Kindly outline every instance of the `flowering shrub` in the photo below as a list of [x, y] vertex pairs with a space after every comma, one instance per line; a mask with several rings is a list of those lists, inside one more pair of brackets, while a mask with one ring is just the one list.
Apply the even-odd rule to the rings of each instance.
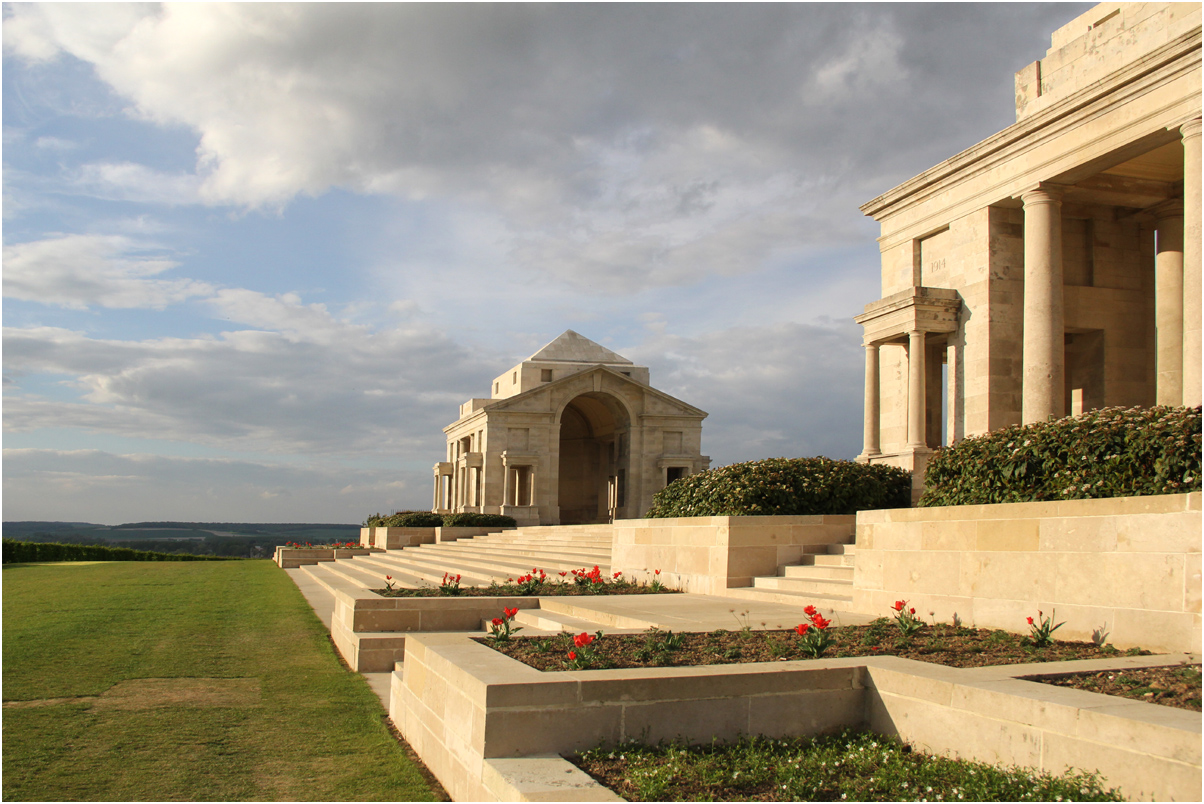
[[442, 527], [493, 527], [512, 528], [517, 526], [517, 521], [512, 517], [506, 515], [475, 513], [470, 512], [442, 515]]
[[440, 584], [440, 593], [449, 596], [455, 596], [460, 594], [460, 583], [462, 575], [458, 574], [452, 577], [449, 573], [445, 573]]
[[910, 472], [883, 464], [863, 464], [817, 457], [793, 459], [780, 458], [734, 464], [694, 474], [671, 483], [655, 495], [646, 517], [678, 517], [740, 515], [798, 515], [853, 514], [860, 510], [909, 506], [911, 489]]
[[1024, 426], [1013, 426], [981, 436], [967, 438], [950, 447], [941, 448], [930, 458], [925, 476], [926, 490], [918, 505], [933, 506], [1136, 496], [1201, 491], [1201, 408], [1156, 406], [1149, 408], [1102, 408], [1077, 416]]
[[893, 617], [904, 638], [909, 638], [923, 627], [923, 622], [917, 617], [914, 607], [908, 607], [906, 600], [898, 600], [891, 608], [894, 612]]
[[493, 639], [498, 643], [503, 643], [508, 642], [512, 635], [521, 630], [521, 627], [513, 627], [511, 624], [518, 612], [518, 608], [503, 608], [503, 617], [499, 618], [494, 618], [491, 620], [489, 637]]
[[1053, 625], [1053, 614], [1057, 612], [1051, 612], [1051, 617], [1045, 618], [1042, 611], [1038, 611], [1038, 623], [1030, 616], [1026, 618], [1030, 631], [1029, 642], [1036, 647], [1046, 647], [1053, 644], [1052, 633], [1063, 625], [1064, 622]]
[[831, 645], [833, 640], [827, 629], [831, 626], [831, 621], [823, 617], [813, 605], [809, 605], [803, 610], [810, 622], [800, 624], [794, 628], [799, 637], [799, 645], [801, 650], [814, 658], [820, 658]]

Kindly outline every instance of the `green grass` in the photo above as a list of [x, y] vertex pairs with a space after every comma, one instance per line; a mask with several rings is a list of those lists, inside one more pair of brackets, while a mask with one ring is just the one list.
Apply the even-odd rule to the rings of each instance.
[[623, 744], [617, 747], [594, 749], [572, 759], [626, 798], [635, 801], [1123, 801], [1118, 791], [1106, 789], [1095, 775], [1069, 772], [1059, 777], [1026, 769], [997, 767], [986, 764], [934, 756], [912, 750], [895, 740], [863, 732], [849, 731], [840, 734], [809, 738], [770, 739], [755, 737], [728, 744], [699, 746]]
[[[290, 579], [270, 561], [229, 562], [121, 562], [66, 565], [34, 564], [6, 565], [3, 570], [3, 699], [3, 797], [7, 800], [433, 800], [434, 794], [386, 728], [380, 703], [363, 678], [341, 667], [322, 625]], [[197, 690], [200, 698], [175, 702], [163, 694], [164, 688]], [[10, 706], [14, 701], [46, 701], [44, 706]], [[181, 679], [171, 685], [157, 685], [144, 679]], [[117, 695], [126, 695], [125, 705], [113, 706]], [[234, 698], [204, 697], [211, 690]]]

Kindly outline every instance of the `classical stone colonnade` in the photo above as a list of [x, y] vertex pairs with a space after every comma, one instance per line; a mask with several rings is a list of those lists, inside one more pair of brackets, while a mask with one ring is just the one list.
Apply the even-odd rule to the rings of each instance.
[[865, 328], [865, 410], [862, 461], [890, 461], [920, 474], [933, 448], [1013, 424], [1039, 422], [1108, 405], [1201, 405], [1201, 231], [1200, 7], [1192, 4], [1103, 3], [1057, 31], [1046, 57], [1016, 74], [1017, 123], [861, 207], [882, 224], [882, 296], [855, 319]]

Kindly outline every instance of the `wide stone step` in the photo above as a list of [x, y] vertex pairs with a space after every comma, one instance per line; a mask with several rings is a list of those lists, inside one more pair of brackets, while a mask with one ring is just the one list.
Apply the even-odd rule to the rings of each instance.
[[822, 610], [826, 608], [839, 609], [847, 608], [852, 602], [852, 596], [832, 593], [808, 593], [756, 587], [741, 587], [726, 589], [725, 596], [739, 599], [786, 605], [797, 605], [801, 608], [810, 605], [815, 605]]
[[754, 579], [754, 588], [793, 592], [806, 594], [851, 595], [853, 585], [851, 581], [836, 579], [804, 579], [775, 576], [773, 577], [759, 577]]
[[544, 549], [495, 545], [448, 545], [425, 545], [409, 549], [416, 552], [435, 553], [452, 556], [478, 557], [482, 556], [495, 557], [500, 555], [532, 561], [537, 559], [567, 562], [577, 562], [579, 566], [584, 562], [610, 561], [611, 550], [577, 548], [572, 546], [560, 546]]
[[388, 556], [374, 557], [370, 560], [360, 561], [357, 568], [363, 572], [373, 573], [374, 585], [366, 588], [383, 588], [385, 584], [385, 576], [392, 576], [391, 581], [402, 588], [419, 588], [423, 586], [438, 585], [442, 580], [445, 572], [453, 575], [462, 574], [461, 584], [465, 586], [488, 585], [490, 577], [481, 573], [463, 572], [459, 569], [449, 568], [443, 563], [438, 569], [392, 560]]
[[854, 568], [850, 566], [812, 565], [788, 565], [779, 568], [780, 576], [788, 578], [815, 579], [837, 579], [852, 582], [854, 577]]
[[[381, 558], [373, 557], [379, 566], [396, 567], [399, 572], [415, 575], [427, 582], [438, 584], [442, 580], [444, 573], [464, 575], [460, 583], [466, 585], [487, 585], [494, 580], [501, 582], [527, 573], [535, 563], [529, 563], [526, 556], [520, 561], [507, 561], [502, 557], [491, 559], [478, 559], [452, 558], [408, 549], [401, 551], [394, 551]], [[551, 564], [541, 568], [557, 577], [558, 571], [576, 568], [580, 565], [570, 563], [561, 565]]]
[[[542, 569], [547, 574], [554, 575], [561, 571], [568, 572], [586, 565], [576, 556], [563, 557], [552, 554], [538, 555], [512, 555], [501, 548], [472, 554], [452, 553], [434, 550], [407, 549], [394, 556], [390, 556], [390, 560], [406, 563], [418, 562], [430, 566], [457, 566], [488, 569], [509, 576], [526, 575], [534, 568]], [[608, 557], [605, 561], [591, 560], [589, 566], [599, 565], [603, 569], [609, 565]]]
[[480, 536], [469, 539], [461, 539], [450, 542], [442, 542], [443, 545], [487, 544], [494, 545], [507, 545], [520, 546], [538, 549], [553, 546], [565, 546], [582, 547], [592, 549], [609, 549], [612, 542], [610, 538], [584, 538], [580, 539], [558, 538], [517, 538], [485, 537]]
[[855, 566], [855, 555], [809, 554], [804, 554], [800, 559], [799, 564], [803, 566], [850, 567]]
[[[587, 632], [592, 633], [600, 629], [600, 624], [594, 621], [538, 608], [520, 610], [514, 619], [514, 623], [524, 629], [524, 634], [528, 633], [528, 629], [538, 629], [549, 633], [569, 632], [576, 633]], [[487, 630], [489, 621], [486, 621]]]

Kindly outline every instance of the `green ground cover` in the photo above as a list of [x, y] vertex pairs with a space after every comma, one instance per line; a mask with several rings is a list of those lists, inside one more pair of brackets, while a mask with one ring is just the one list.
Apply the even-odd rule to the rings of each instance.
[[3, 570], [3, 796], [5, 800], [433, 800], [434, 793], [386, 727], [380, 703], [363, 678], [341, 667], [323, 627], [290, 579], [269, 561], [31, 564], [6, 565]]

